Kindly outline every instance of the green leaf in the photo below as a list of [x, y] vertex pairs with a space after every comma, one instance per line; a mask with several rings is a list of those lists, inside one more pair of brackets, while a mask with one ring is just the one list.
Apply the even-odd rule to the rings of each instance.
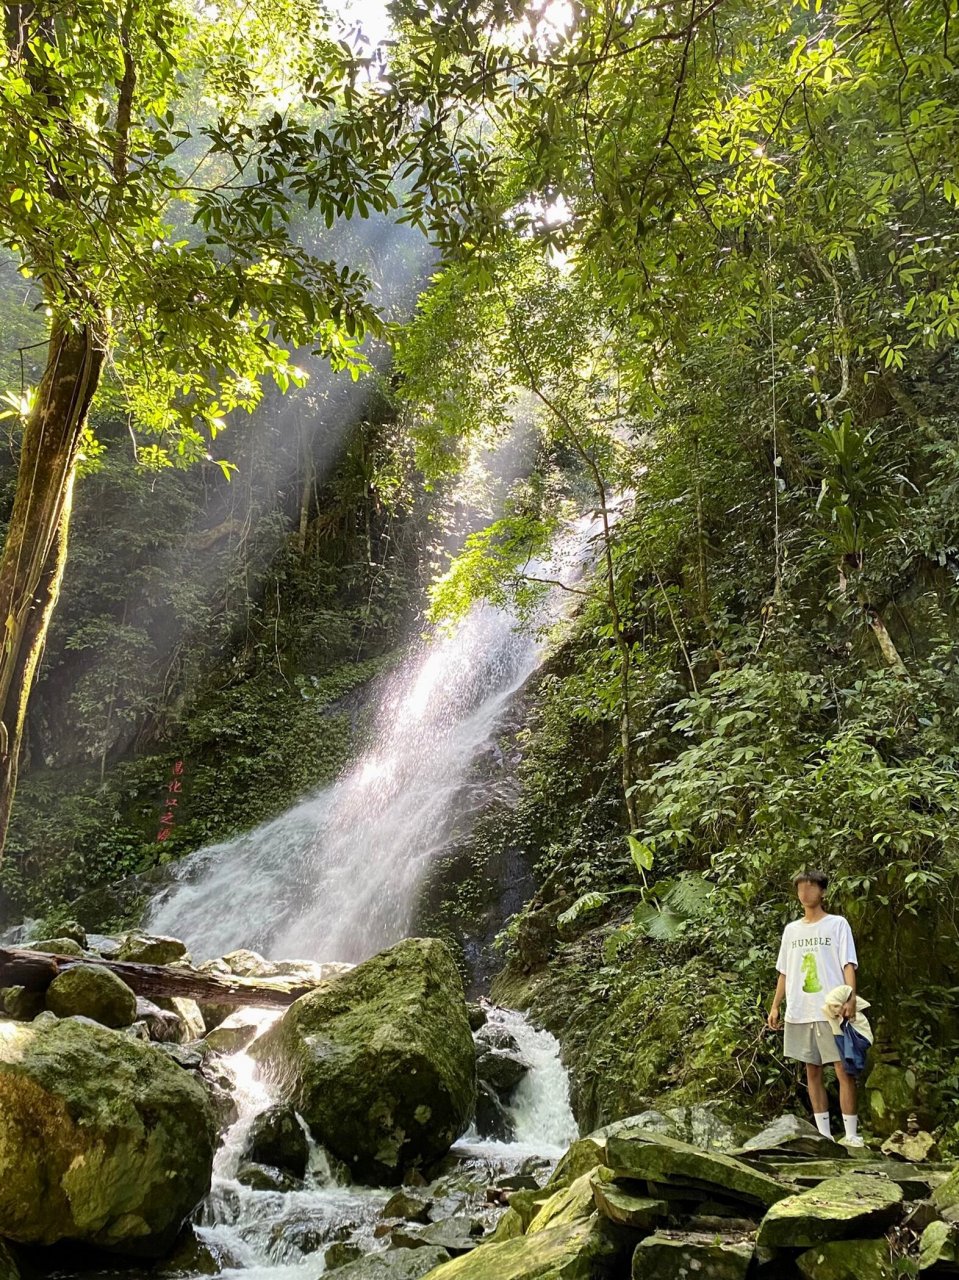
[[654, 851], [650, 845], [642, 842], [630, 833], [627, 837], [630, 853], [637, 870], [643, 873], [652, 869], [654, 862]]
[[598, 891], [591, 891], [578, 898], [572, 905], [557, 918], [557, 924], [563, 926], [573, 923], [582, 915], [596, 910], [605, 904], [608, 900], [607, 895]]

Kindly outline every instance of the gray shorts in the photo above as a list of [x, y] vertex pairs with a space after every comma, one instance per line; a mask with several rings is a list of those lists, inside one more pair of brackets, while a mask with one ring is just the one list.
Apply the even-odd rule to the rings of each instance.
[[784, 1052], [786, 1057], [806, 1063], [822, 1065], [835, 1063], [842, 1059], [832, 1030], [828, 1021], [804, 1022], [792, 1022], [786, 1021], [784, 1035]]

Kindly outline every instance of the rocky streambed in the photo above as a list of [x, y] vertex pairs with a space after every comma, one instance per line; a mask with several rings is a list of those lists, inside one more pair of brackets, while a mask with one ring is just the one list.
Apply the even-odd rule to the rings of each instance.
[[282, 1014], [138, 998], [96, 960], [107, 953], [169, 966], [185, 963], [183, 943], [141, 935], [100, 939], [74, 934], [34, 945], [63, 954], [66, 943], [88, 960], [55, 979], [41, 1009], [27, 991], [6, 989], [0, 1021], [0, 1280], [55, 1280], [84, 1276], [306, 1280], [332, 1273], [345, 1280], [687, 1280], [805, 1277], [832, 1280], [959, 1274], [959, 1171], [929, 1160], [922, 1142], [901, 1145], [914, 1161], [848, 1151], [794, 1116], [751, 1134], [715, 1106], [645, 1111], [578, 1139], [556, 1043], [513, 1012], [466, 1004], [457, 970], [442, 942], [412, 938], [356, 967], [270, 962], [243, 950], [207, 963], [218, 972], [260, 977], [288, 974], [320, 982]]

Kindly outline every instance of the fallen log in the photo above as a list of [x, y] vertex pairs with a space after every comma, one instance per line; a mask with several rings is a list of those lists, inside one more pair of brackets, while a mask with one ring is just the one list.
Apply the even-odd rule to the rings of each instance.
[[44, 992], [57, 975], [79, 964], [95, 964], [108, 969], [119, 977], [138, 995], [149, 998], [164, 997], [182, 997], [213, 1004], [267, 1008], [285, 1008], [317, 986], [318, 982], [285, 980], [281, 977], [257, 979], [207, 973], [187, 967], [177, 967], [118, 961], [95, 957], [75, 957], [18, 949], [0, 948], [0, 987], [21, 986], [32, 992]]

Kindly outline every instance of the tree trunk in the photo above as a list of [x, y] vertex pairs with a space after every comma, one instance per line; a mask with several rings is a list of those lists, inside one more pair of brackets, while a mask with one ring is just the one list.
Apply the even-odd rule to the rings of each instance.
[[18, 949], [0, 949], [0, 987], [21, 986], [30, 991], [44, 992], [58, 975], [77, 965], [93, 964], [109, 970], [124, 981], [136, 994], [149, 998], [179, 997], [240, 1007], [286, 1008], [298, 998], [319, 986], [320, 982], [289, 978], [254, 979], [206, 973], [191, 969], [88, 957], [78, 958]]
[[66, 555], [68, 530], [78, 449], [89, 406], [98, 384], [104, 357], [102, 341], [91, 323], [76, 329], [55, 321], [50, 340], [47, 364], [34, 407], [25, 426], [13, 508], [0, 562], [0, 599], [4, 628], [0, 657], [0, 856], [4, 847], [15, 790], [28, 698], [60, 586]]

